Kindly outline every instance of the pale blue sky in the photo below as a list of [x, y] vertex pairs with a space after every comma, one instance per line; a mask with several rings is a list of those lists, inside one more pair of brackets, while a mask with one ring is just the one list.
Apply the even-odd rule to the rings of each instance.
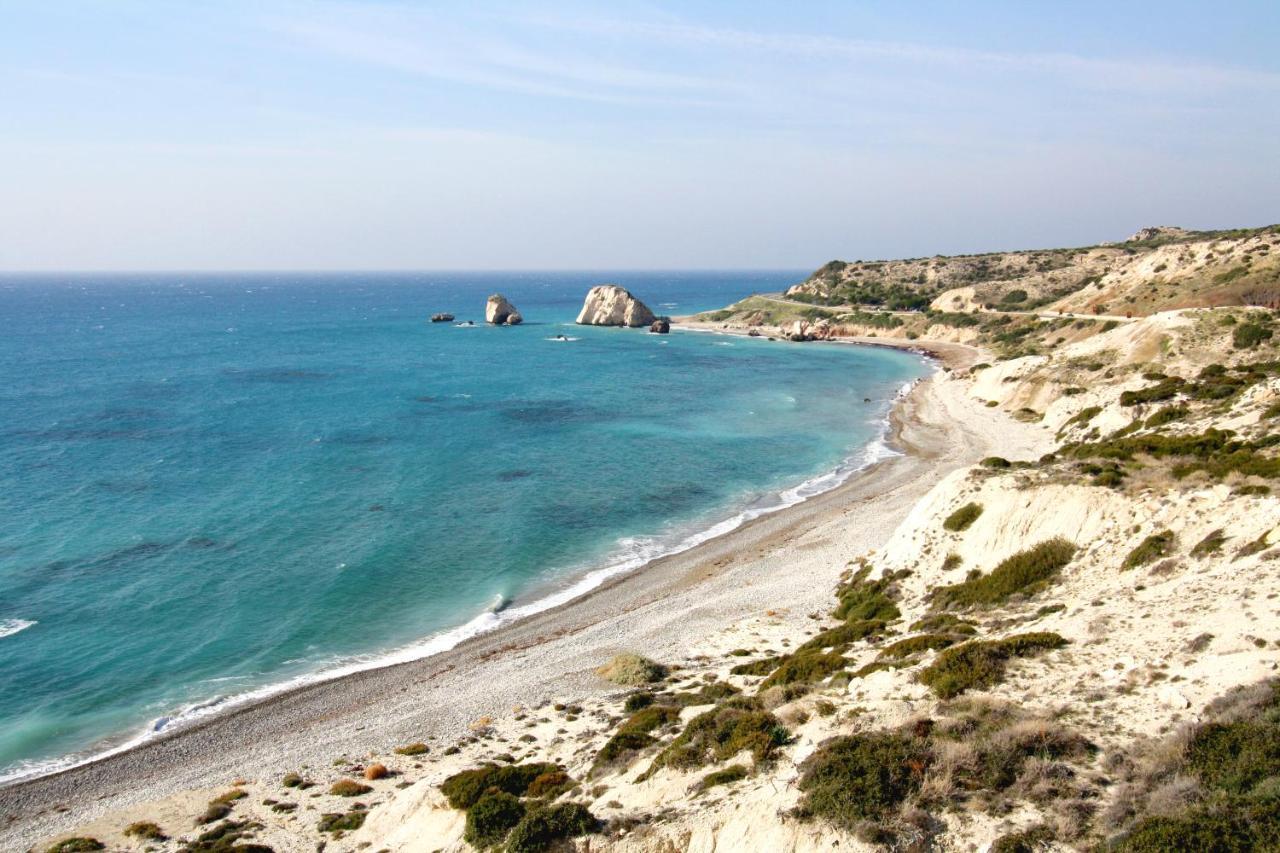
[[177, 269], [814, 267], [831, 258], [890, 257], [1117, 240], [1150, 223], [1225, 228], [1280, 220], [1280, 2], [1122, 2], [644, 3], [211, 2], [0, 0], [0, 269]]

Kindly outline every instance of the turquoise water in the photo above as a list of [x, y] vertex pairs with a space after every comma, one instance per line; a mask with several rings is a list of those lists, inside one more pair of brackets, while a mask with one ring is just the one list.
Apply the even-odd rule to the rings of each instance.
[[[589, 285], [617, 279], [665, 314], [717, 307], [754, 291], [784, 287], [802, 273], [670, 274], [4, 276], [0, 278], [0, 476], [0, 776], [49, 768], [317, 674], [424, 654], [578, 592], [595, 581], [830, 484], [829, 472], [870, 458], [892, 395], [927, 368], [914, 356], [880, 349], [804, 347], [696, 333], [664, 335], [570, 325]], [[435, 310], [481, 320], [484, 298], [496, 290], [508, 295], [527, 319], [515, 329], [425, 323]]]

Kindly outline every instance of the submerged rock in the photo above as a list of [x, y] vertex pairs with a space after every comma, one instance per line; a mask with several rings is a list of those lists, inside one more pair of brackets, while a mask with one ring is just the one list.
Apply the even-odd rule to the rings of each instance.
[[507, 300], [505, 296], [497, 293], [489, 297], [486, 304], [485, 322], [496, 325], [517, 325], [521, 323], [523, 318], [514, 305]]
[[582, 309], [576, 320], [577, 324], [607, 326], [644, 327], [652, 324], [658, 319], [647, 306], [625, 289], [617, 285], [607, 284], [592, 287], [587, 295]]
[[436, 313], [431, 316], [431, 322], [435, 323], [442, 322], [449, 322], [454, 320], [455, 316], [450, 313]]
[[649, 331], [656, 334], [668, 334], [670, 330], [670, 322], [668, 318], [664, 317], [659, 317], [654, 320], [650, 326]]

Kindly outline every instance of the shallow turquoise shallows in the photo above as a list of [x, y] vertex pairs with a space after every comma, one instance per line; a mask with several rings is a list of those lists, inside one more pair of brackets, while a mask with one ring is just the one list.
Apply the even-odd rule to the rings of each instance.
[[[0, 277], [0, 698], [0, 777], [57, 766], [291, 683], [346, 669], [422, 655], [578, 592], [603, 578], [831, 484], [835, 476], [875, 455], [891, 397], [928, 368], [916, 356], [880, 349], [794, 345], [687, 332], [668, 335], [571, 325], [586, 289], [603, 280], [619, 280], [661, 313], [689, 313], [794, 282], [800, 272], [777, 273], [196, 275]], [[485, 328], [482, 305], [490, 292], [504, 292], [527, 318], [519, 328]], [[426, 321], [438, 310], [478, 321], [474, 328]]]

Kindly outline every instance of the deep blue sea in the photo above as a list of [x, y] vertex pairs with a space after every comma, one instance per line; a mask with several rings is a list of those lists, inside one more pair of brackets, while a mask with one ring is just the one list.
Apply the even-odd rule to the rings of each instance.
[[[792, 345], [690, 332], [667, 335], [571, 325], [587, 288], [604, 280], [622, 283], [659, 313], [680, 314], [722, 306], [754, 291], [779, 289], [805, 276], [799, 271], [762, 273], [0, 275], [0, 777], [58, 766], [302, 680], [441, 650], [471, 634], [577, 594], [602, 579], [820, 489], [884, 450], [877, 443], [892, 396], [928, 368], [915, 356], [881, 349]], [[527, 319], [519, 328], [484, 327], [482, 306], [492, 291], [508, 295]], [[426, 322], [438, 310], [479, 321], [475, 328]]]

